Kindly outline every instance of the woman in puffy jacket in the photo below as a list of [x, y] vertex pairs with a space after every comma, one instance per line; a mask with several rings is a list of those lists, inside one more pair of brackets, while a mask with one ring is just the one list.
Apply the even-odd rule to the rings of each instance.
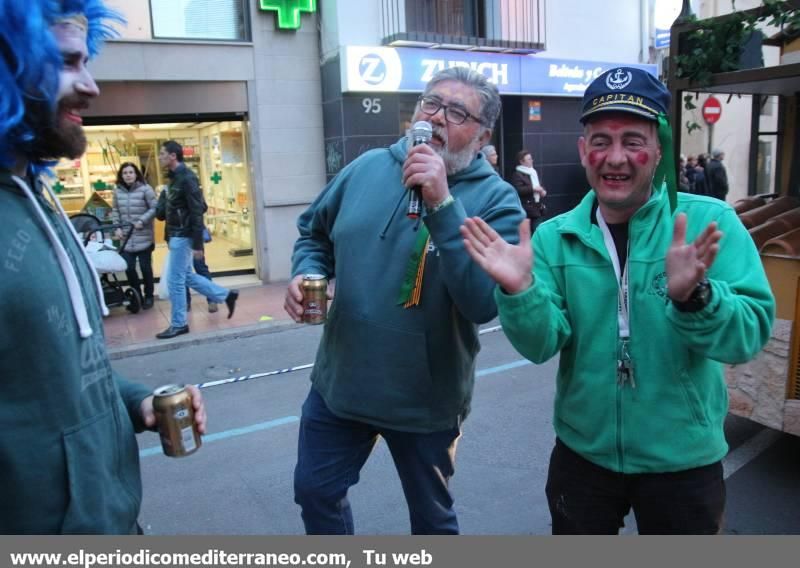
[[[117, 176], [117, 185], [113, 195], [112, 218], [114, 223], [133, 223], [133, 232], [121, 254], [127, 262], [126, 274], [130, 286], [137, 290], [143, 298], [143, 309], [152, 308], [154, 303], [154, 282], [152, 266], [152, 254], [155, 247], [153, 220], [155, 216], [157, 200], [153, 189], [146, 183], [140, 170], [134, 163], [126, 162], [120, 166]], [[144, 286], [143, 295], [136, 266], [137, 258]], [[117, 236], [122, 237], [121, 229]]]
[[547, 192], [540, 184], [537, 172], [533, 167], [532, 155], [528, 150], [522, 149], [517, 155], [518, 164], [509, 181], [514, 187], [518, 193], [523, 207], [529, 220], [532, 234], [543, 216], [546, 210], [543, 200]]

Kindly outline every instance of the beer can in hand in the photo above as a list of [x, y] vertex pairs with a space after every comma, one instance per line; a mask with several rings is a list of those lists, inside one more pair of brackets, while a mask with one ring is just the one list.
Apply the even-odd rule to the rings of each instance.
[[194, 411], [191, 395], [184, 386], [171, 384], [158, 387], [154, 392], [153, 406], [164, 454], [171, 457], [184, 457], [192, 454], [201, 446], [202, 442], [194, 420]]
[[303, 322], [309, 324], [321, 324], [326, 321], [327, 313], [327, 280], [324, 275], [316, 274], [307, 274], [303, 276], [302, 286], [303, 296]]

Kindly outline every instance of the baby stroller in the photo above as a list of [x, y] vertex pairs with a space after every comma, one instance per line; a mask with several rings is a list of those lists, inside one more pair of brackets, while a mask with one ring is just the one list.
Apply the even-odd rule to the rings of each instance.
[[108, 307], [123, 306], [131, 313], [136, 313], [140, 311], [142, 304], [142, 299], [139, 291], [131, 287], [123, 287], [117, 278], [116, 273], [126, 270], [127, 264], [124, 258], [119, 254], [105, 234], [111, 234], [118, 229], [123, 229], [123, 237], [118, 250], [123, 250], [133, 232], [133, 223], [103, 224], [96, 216], [85, 213], [80, 213], [70, 216], [70, 221], [75, 229], [83, 238], [84, 247], [98, 274], [102, 285], [104, 300]]

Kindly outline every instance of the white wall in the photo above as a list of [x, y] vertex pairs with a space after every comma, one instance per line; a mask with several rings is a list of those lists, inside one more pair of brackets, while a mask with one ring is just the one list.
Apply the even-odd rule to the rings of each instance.
[[540, 55], [549, 58], [577, 59], [626, 63], [641, 63], [641, 23], [640, 0], [616, 0], [609, 2], [582, 0], [547, 0], [546, 11], [546, 51]]
[[250, 2], [256, 79], [250, 101], [251, 121], [251, 147], [254, 166], [253, 176], [259, 195], [255, 204], [262, 210], [257, 222], [261, 275], [267, 282], [289, 279], [293, 245], [298, 235], [296, 228], [297, 217], [325, 185], [320, 58], [317, 14], [302, 14], [302, 27], [295, 32], [275, 31], [274, 12], [260, 12], [256, 2]]

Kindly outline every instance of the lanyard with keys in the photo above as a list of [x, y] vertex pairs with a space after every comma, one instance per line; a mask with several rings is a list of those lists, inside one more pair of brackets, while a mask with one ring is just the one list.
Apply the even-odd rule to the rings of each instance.
[[[629, 261], [626, 261], [624, 269], [620, 266], [620, 261], [613, 238], [606, 222], [599, 208], [596, 212], [599, 227], [603, 235], [604, 242], [613, 265], [616, 277], [618, 292], [618, 325], [619, 333], [617, 353], [617, 384], [624, 385], [627, 381], [635, 389], [634, 368], [633, 361], [630, 354], [630, 327], [629, 323], [628, 272]], [[627, 246], [629, 252], [629, 242]]]

